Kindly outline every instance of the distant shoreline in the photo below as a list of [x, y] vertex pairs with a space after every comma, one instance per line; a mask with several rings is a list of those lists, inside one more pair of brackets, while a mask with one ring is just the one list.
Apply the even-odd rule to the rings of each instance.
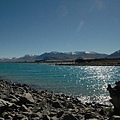
[[113, 59], [76, 59], [74, 63], [68, 64], [63, 63], [59, 64], [55, 64], [58, 65], [68, 65], [81, 66], [120, 66], [120, 58], [117, 58]]
[[68, 60], [70, 59], [66, 60], [38, 60], [30, 61], [32, 60], [20, 61], [16, 61], [12, 62], [10, 61], [4, 62], [0, 62], [1, 63], [38, 63], [36, 64], [42, 63], [46, 63], [52, 65], [50, 64], [55, 65], [59, 65], [63, 66], [61, 65], [70, 66], [120, 66], [120, 58], [111, 58], [113, 59], [109, 58], [102, 58], [100, 59], [74, 59], [70, 60], [72, 59]]
[[43, 60], [45, 61], [41, 60], [37, 60], [32, 63], [47, 63], [56, 65], [60, 65], [73, 66], [120, 66], [120, 58], [111, 58], [113, 59], [109, 58], [103, 58], [99, 59], [82, 59], [68, 60]]

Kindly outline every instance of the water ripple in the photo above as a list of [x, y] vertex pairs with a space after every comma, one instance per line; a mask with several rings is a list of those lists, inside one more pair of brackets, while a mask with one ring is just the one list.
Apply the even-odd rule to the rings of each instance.
[[90, 101], [94, 101], [105, 102], [109, 99], [108, 95], [108, 91], [106, 89], [108, 84], [114, 85], [115, 82], [119, 80], [120, 76], [120, 67], [114, 66], [55, 66], [43, 64], [23, 64], [17, 63], [19, 64], [7, 63], [0, 63], [0, 76], [4, 77], [17, 82], [25, 83], [35, 85], [39, 88], [46, 89], [50, 91], [66, 93], [66, 94], [70, 94], [79, 96], [82, 100]]

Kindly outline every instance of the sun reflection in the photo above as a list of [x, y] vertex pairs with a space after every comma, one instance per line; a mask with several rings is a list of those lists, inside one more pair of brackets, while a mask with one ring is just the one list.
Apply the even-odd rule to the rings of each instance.
[[80, 72], [76, 71], [76, 85], [79, 85], [79, 89], [81, 90], [83, 94], [82, 96], [85, 95], [82, 99], [87, 101], [91, 100], [96, 101], [101, 101], [101, 102], [106, 99], [107, 101], [109, 98], [107, 94], [107, 89], [106, 89], [108, 84], [112, 82], [113, 82], [114, 75], [115, 75], [114, 71], [115, 67], [113, 66], [85, 66], [83, 67], [78, 69], [81, 69]]

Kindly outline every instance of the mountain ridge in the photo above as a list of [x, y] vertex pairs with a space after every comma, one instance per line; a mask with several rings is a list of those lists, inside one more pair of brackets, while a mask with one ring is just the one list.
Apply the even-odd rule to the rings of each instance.
[[83, 51], [67, 52], [60, 52], [54, 51], [50, 52], [46, 52], [40, 55], [33, 55], [29, 54], [22, 56], [24, 57], [20, 57], [18, 58], [14, 57], [10, 59], [8, 58], [4, 58], [0, 59], [0, 62], [9, 62], [7, 61], [11, 62], [24, 61], [29, 61], [42, 60], [46, 61], [47, 60], [63, 60], [78, 59], [94, 59], [107, 58], [105, 59], [110, 58], [120, 58], [120, 50], [118, 50], [109, 55], [108, 54], [93, 52]]

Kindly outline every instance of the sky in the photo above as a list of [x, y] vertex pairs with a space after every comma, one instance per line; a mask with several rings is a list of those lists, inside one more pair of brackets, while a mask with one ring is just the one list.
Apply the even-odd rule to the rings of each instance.
[[103, 53], [110, 54], [120, 49], [120, 0], [0, 0], [0, 58], [7, 57], [7, 58], [24, 56], [26, 54], [32, 54], [39, 55], [45, 52], [57, 51], [60, 52], [88, 51], [94, 51], [99, 53]]

